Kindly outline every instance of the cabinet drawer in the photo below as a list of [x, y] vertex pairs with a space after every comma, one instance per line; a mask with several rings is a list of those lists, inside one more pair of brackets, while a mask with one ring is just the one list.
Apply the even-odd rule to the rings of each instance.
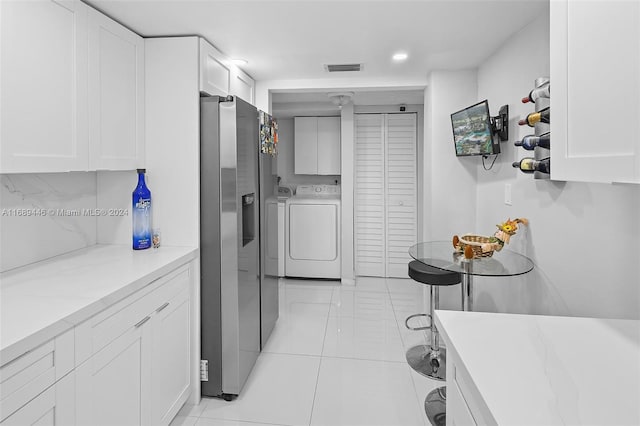
[[76, 424], [75, 419], [74, 395], [75, 391], [75, 374], [72, 372], [48, 388], [25, 405], [5, 419], [0, 422], [1, 426], [23, 426], [36, 425], [40, 426], [51, 425], [70, 426]]
[[157, 309], [170, 298], [179, 291], [180, 287], [186, 285], [189, 279], [189, 270], [188, 265], [184, 265], [116, 304], [76, 327], [76, 366], [83, 362], [130, 329], [134, 327]]
[[[471, 379], [466, 370], [459, 368], [459, 364], [455, 362], [452, 369], [453, 375], [452, 387], [458, 393], [464, 407], [467, 411], [469, 417], [474, 420], [474, 424], [483, 424], [481, 425], [496, 424], [493, 422], [488, 422], [487, 419], [491, 419], [491, 416], [483, 416], [484, 410], [484, 406], [479, 398], [479, 394], [475, 391], [475, 387], [471, 388]], [[466, 423], [458, 423], [462, 425]], [[451, 404], [456, 404], [455, 402]]]
[[51, 387], [38, 396], [21, 409], [16, 412], [6, 419], [2, 419], [2, 426], [9, 426], [44, 425], [55, 425], [55, 388]]
[[149, 299], [151, 308], [151, 312], [159, 312], [167, 307], [167, 303], [186, 288], [189, 288], [190, 278], [190, 274], [189, 265], [184, 265], [163, 278], [159, 287], [149, 295]]
[[447, 387], [447, 424], [454, 426], [476, 426], [477, 424], [462, 394], [455, 380], [452, 385]]
[[33, 399], [74, 368], [74, 330], [69, 330], [35, 349], [7, 363], [0, 368], [0, 420], [3, 420]]

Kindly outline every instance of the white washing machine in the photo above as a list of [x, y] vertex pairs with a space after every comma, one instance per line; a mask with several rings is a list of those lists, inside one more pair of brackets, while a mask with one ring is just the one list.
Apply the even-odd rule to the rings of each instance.
[[341, 218], [340, 186], [336, 185], [299, 185], [295, 195], [287, 200], [285, 206], [285, 276], [292, 277], [339, 279], [341, 274]]

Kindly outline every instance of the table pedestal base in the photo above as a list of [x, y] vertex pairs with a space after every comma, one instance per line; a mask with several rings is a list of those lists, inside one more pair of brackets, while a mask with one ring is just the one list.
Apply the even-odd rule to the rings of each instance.
[[461, 281], [462, 293], [461, 291], [462, 296], [461, 305], [463, 311], [473, 311], [473, 275], [469, 274], [471, 262], [467, 260], [463, 261], [462, 265], [465, 272], [461, 273], [462, 283]]

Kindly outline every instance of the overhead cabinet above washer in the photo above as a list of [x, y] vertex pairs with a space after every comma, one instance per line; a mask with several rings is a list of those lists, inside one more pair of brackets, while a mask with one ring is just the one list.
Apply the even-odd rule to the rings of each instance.
[[340, 159], [340, 117], [295, 117], [294, 122], [295, 129], [294, 134], [294, 153], [295, 159], [294, 168], [295, 174], [312, 175], [340, 175], [341, 171]]

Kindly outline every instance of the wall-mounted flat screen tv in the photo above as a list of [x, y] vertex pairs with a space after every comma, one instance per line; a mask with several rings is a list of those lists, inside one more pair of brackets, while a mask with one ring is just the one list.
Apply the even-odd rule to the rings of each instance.
[[494, 144], [494, 139], [490, 114], [487, 99], [457, 112], [451, 114], [451, 118], [456, 156], [492, 155], [500, 153], [500, 147], [498, 143]]

